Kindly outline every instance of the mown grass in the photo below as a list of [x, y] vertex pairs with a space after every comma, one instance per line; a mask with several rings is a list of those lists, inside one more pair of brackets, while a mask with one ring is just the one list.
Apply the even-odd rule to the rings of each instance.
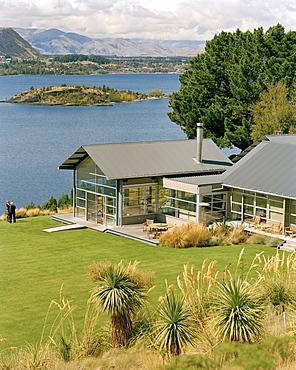
[[1, 314], [0, 331], [0, 338], [6, 338], [8, 342], [2, 342], [1, 346], [23, 346], [26, 342], [33, 343], [40, 338], [47, 310], [52, 299], [59, 300], [59, 292], [62, 285], [64, 296], [72, 301], [77, 308], [76, 313], [76, 326], [81, 329], [86, 303], [93, 285], [88, 278], [85, 267], [95, 262], [107, 259], [117, 263], [121, 260], [126, 263], [136, 260], [141, 261], [139, 268], [145, 271], [154, 271], [156, 288], [151, 295], [151, 301], [156, 303], [157, 297], [165, 293], [165, 279], [170, 284], [175, 284], [177, 276], [182, 274], [184, 264], [194, 264], [198, 269], [205, 258], [218, 261], [217, 269], [221, 270], [230, 263], [236, 263], [241, 250], [245, 248], [244, 259], [247, 270], [256, 253], [264, 251], [266, 256], [275, 254], [275, 249], [266, 246], [240, 245], [218, 247], [178, 249], [152, 246], [120, 237], [85, 229], [81, 229], [52, 233], [42, 232], [42, 228], [58, 225], [48, 216], [20, 219], [15, 224], [9, 224], [5, 222], [0, 222], [0, 285], [1, 293], [0, 310]]

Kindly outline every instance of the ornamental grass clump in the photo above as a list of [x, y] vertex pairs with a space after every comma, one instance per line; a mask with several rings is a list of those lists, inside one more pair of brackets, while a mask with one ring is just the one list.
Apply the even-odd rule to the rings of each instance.
[[254, 234], [250, 236], [246, 241], [247, 244], [252, 244], [272, 246], [276, 246], [281, 242], [280, 239], [268, 236], [261, 234]]
[[268, 258], [263, 257], [263, 265], [261, 271], [258, 271], [258, 275], [260, 280], [259, 290], [263, 300], [272, 310], [274, 314], [274, 320], [278, 326], [277, 331], [285, 332], [290, 324], [293, 322], [294, 314], [296, 307], [296, 287], [295, 283], [296, 275], [296, 252], [287, 255], [284, 253], [280, 253], [277, 249], [277, 253], [273, 256]]
[[229, 232], [226, 237], [227, 237], [228, 242], [231, 244], [239, 244], [244, 243], [247, 239], [247, 235], [242, 225], [236, 225], [229, 230]]
[[213, 245], [234, 245], [243, 243], [247, 240], [247, 235], [242, 224], [233, 225], [225, 222], [217, 222], [212, 225], [209, 229], [212, 236], [210, 244]]
[[205, 225], [200, 223], [197, 224], [193, 223], [189, 223], [172, 229], [163, 234], [159, 237], [159, 241], [161, 245], [174, 248], [202, 247], [210, 245], [211, 234]]
[[191, 310], [194, 319], [198, 328], [201, 329], [206, 325], [207, 318], [211, 301], [212, 291], [217, 281], [220, 272], [216, 270], [217, 261], [213, 261], [209, 262], [207, 258], [203, 262], [200, 270], [196, 272], [193, 264], [190, 269], [187, 264], [184, 267], [182, 279], [177, 277], [178, 286]]

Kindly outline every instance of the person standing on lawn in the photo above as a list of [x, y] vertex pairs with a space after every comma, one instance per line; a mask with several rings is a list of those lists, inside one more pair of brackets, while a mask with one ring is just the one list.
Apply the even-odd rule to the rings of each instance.
[[10, 220], [9, 222], [11, 223], [13, 219], [14, 224], [16, 221], [16, 214], [15, 216], [16, 207], [14, 203], [12, 202], [11, 201], [9, 213], [10, 213]]
[[11, 204], [9, 200], [7, 200], [6, 203], [6, 220], [7, 222], [11, 222], [10, 206]]

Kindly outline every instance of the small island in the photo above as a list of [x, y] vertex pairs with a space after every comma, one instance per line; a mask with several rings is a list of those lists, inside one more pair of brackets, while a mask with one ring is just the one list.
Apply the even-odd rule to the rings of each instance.
[[14, 96], [5, 102], [12, 103], [41, 105], [58, 106], [102, 106], [111, 105], [119, 103], [124, 103], [155, 98], [160, 98], [164, 97], [162, 90], [157, 88], [151, 91], [147, 94], [123, 90], [121, 91], [105, 86], [101, 87], [75, 86], [69, 86], [63, 84], [59, 87], [44, 87], [36, 89], [33, 86], [28, 90]]

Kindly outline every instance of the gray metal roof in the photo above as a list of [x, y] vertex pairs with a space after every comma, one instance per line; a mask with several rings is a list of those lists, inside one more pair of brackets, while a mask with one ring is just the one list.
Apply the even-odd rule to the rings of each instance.
[[292, 144], [296, 145], [296, 134], [280, 134], [276, 135], [267, 135], [265, 136], [267, 140], [275, 142], [285, 143], [288, 144]]
[[263, 141], [248, 153], [239, 161], [221, 175], [223, 185], [265, 193], [292, 198], [296, 198], [296, 145], [273, 141]]
[[260, 142], [264, 141], [268, 141], [279, 142], [289, 144], [296, 144], [296, 134], [279, 134], [275, 135], [265, 135], [260, 138], [260, 139], [253, 143], [248, 147], [244, 150], [239, 153], [233, 160], [234, 163], [238, 162], [238, 161], [257, 146]]
[[221, 172], [233, 164], [228, 158], [217, 146], [211, 139], [203, 139], [202, 156], [202, 163], [197, 163], [192, 159], [196, 157], [196, 140], [183, 140], [148, 142], [143, 142], [108, 144], [85, 145], [80, 148], [70, 157], [59, 166], [59, 169], [75, 169], [78, 164], [89, 155], [92, 159], [109, 179], [116, 179], [153, 176], [176, 175], [195, 173], [202, 173]]

